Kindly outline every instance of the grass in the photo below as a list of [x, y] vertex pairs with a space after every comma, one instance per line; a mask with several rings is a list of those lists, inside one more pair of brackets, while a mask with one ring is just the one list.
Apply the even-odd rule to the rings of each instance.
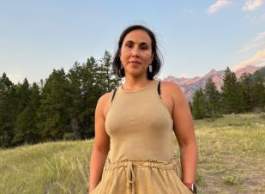
[[224, 118], [218, 119], [214, 121], [210, 120], [196, 121], [196, 132], [199, 150], [198, 174], [199, 180], [200, 193], [218, 193], [222, 194], [231, 193], [235, 194], [239, 193], [254, 194], [265, 194], [265, 146], [264, 142], [265, 138], [265, 123], [264, 114], [241, 114], [237, 115], [225, 115]]
[[19, 147], [14, 149], [6, 150], [0, 152], [0, 170], [1, 174], [0, 179], [0, 194], [13, 194], [17, 193], [24, 194], [82, 194], [86, 193], [88, 162], [89, 164], [90, 149], [92, 141], [77, 141], [75, 142], [57, 142], [41, 144], [30, 146]]
[[[222, 118], [214, 120], [203, 120], [195, 121], [195, 125], [197, 140], [199, 151], [199, 159], [197, 167], [197, 174], [196, 179], [198, 183], [199, 194], [265, 194], [265, 188], [265, 114], [241, 114], [237, 115], [226, 115]], [[93, 140], [85, 141], [53, 142], [28, 146], [23, 146], [12, 149], [0, 150], [0, 194], [87, 194], [87, 182], [90, 156]]]

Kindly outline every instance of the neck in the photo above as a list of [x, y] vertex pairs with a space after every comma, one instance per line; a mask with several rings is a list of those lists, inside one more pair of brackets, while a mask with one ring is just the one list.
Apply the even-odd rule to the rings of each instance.
[[141, 77], [137, 78], [129, 76], [125, 76], [125, 81], [123, 85], [123, 88], [126, 89], [139, 89], [144, 87], [150, 83], [151, 82], [153, 81], [151, 80], [149, 80], [145, 77]]

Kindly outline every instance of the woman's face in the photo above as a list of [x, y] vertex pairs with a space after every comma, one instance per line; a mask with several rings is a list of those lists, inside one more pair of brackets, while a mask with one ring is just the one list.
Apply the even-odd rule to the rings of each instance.
[[129, 32], [125, 37], [122, 44], [120, 54], [120, 59], [123, 66], [125, 70], [126, 74], [130, 74], [134, 76], [146, 75], [146, 72], [149, 64], [151, 64], [153, 59], [153, 54], [151, 44], [151, 39], [147, 33], [145, 31], [141, 30], [136, 30]]

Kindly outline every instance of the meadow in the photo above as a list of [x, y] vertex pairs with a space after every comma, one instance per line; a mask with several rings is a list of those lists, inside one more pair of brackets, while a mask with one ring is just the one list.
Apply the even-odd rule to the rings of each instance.
[[[199, 158], [197, 168], [197, 179], [199, 194], [265, 194], [265, 113], [237, 114], [225, 115], [222, 118], [198, 120], [194, 122], [199, 152]], [[87, 140], [85, 141], [70, 141], [50, 142], [33, 145], [26, 145], [10, 149], [0, 149], [0, 194], [87, 194], [87, 188], [89, 164], [90, 157], [93, 140]], [[175, 143], [178, 144], [174, 138]], [[178, 151], [176, 146], [176, 153]]]

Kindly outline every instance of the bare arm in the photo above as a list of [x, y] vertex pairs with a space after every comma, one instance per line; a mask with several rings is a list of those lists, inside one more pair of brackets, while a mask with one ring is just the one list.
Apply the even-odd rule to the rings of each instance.
[[106, 103], [108, 99], [109, 93], [107, 93], [102, 96], [98, 100], [95, 112], [95, 135], [94, 142], [92, 150], [90, 165], [90, 171], [88, 187], [89, 187], [89, 192], [91, 192], [97, 185], [100, 182], [105, 162], [109, 149], [109, 136], [106, 134], [104, 124], [105, 123], [104, 110], [106, 106]]
[[181, 178], [184, 183], [194, 183], [195, 181], [196, 172], [197, 154], [197, 148], [195, 135], [191, 112], [188, 104], [186, 98], [180, 88], [175, 84], [171, 83], [171, 90], [172, 90], [174, 106], [173, 109], [174, 131], [179, 143], [180, 151], [180, 155], [182, 171], [182, 176]]

